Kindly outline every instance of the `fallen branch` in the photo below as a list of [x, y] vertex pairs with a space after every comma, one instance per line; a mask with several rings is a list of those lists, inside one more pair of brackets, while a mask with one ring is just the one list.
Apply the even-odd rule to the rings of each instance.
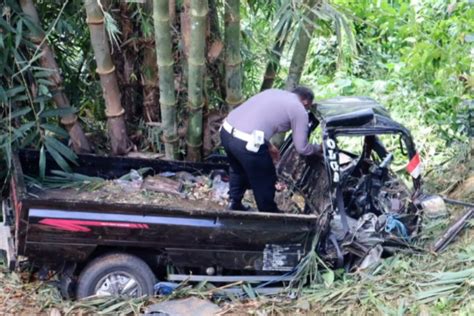
[[431, 248], [434, 253], [440, 252], [446, 248], [454, 239], [461, 231], [466, 225], [470, 219], [474, 216], [474, 208], [468, 210], [465, 214], [458, 219], [451, 225], [448, 228], [442, 235], [433, 245]]

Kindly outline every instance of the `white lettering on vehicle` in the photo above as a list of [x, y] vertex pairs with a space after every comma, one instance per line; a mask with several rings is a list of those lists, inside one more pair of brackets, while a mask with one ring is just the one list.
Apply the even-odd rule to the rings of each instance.
[[328, 154], [329, 164], [331, 169], [333, 173], [333, 182], [339, 182], [340, 178], [339, 164], [338, 162], [336, 150], [336, 144], [334, 140], [329, 138], [326, 140], [326, 144], [328, 149]]

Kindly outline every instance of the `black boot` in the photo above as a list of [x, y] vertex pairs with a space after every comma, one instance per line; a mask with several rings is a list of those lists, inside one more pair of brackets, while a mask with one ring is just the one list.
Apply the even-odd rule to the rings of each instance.
[[227, 207], [228, 210], [248, 211], [252, 210], [251, 209], [250, 207], [245, 205], [240, 201], [236, 201], [231, 199]]

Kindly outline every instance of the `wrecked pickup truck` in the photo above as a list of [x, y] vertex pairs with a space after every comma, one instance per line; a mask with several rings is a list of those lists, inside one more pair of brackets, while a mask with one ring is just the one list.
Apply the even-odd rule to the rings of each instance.
[[[359, 268], [378, 257], [387, 255], [406, 245], [418, 233], [420, 220], [419, 211], [414, 202], [420, 191], [419, 160], [409, 131], [391, 118], [384, 108], [370, 98], [341, 97], [316, 103], [312, 111], [310, 129], [311, 133], [321, 132], [324, 157], [303, 157], [297, 154], [289, 136], [281, 148], [281, 159], [277, 167], [280, 180], [285, 183], [285, 189], [277, 195], [277, 203], [286, 213], [273, 213], [228, 211], [220, 204], [207, 203], [199, 196], [168, 193], [156, 195], [146, 190], [140, 182], [133, 192], [128, 189], [118, 192], [94, 188], [49, 187], [40, 185], [40, 160], [46, 165], [45, 178], [53, 179], [59, 167], [51, 157], [42, 160], [40, 152], [24, 150], [14, 155], [10, 195], [2, 204], [4, 222], [0, 229], [2, 246], [10, 268], [19, 267], [25, 260], [44, 271], [54, 270], [58, 274], [62, 293], [67, 296], [116, 295], [140, 296], [153, 294], [156, 280], [228, 282], [239, 280], [255, 282], [276, 280], [290, 281], [297, 266], [315, 244], [319, 255], [332, 267]], [[72, 170], [86, 182], [102, 179], [101, 186], [134, 170], [146, 167], [142, 177], [168, 176], [208, 177], [212, 183], [224, 184], [228, 166], [224, 163], [195, 163], [120, 157], [103, 157], [92, 155], [78, 155], [77, 165]], [[382, 135], [399, 136], [401, 150], [408, 156], [408, 168], [413, 176], [413, 189], [409, 189], [389, 168], [394, 156], [383, 144]], [[362, 137], [362, 148], [356, 153], [345, 148], [339, 137]], [[197, 180], [189, 180], [195, 189]]]

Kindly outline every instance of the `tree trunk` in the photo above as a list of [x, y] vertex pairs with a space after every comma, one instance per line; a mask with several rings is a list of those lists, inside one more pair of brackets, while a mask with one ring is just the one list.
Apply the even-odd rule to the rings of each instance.
[[[159, 119], [159, 100], [158, 71], [156, 59], [156, 53], [154, 44], [152, 34], [144, 34], [145, 40], [142, 47], [143, 55], [143, 62], [141, 68], [143, 91], [143, 97], [144, 117], [146, 122], [157, 122]], [[147, 12], [147, 18], [153, 16], [153, 4], [151, 1], [147, 1], [144, 6], [145, 12]]]
[[227, 0], [225, 3], [225, 61], [226, 83], [226, 102], [230, 109], [242, 103], [242, 86], [241, 63], [242, 63], [240, 53], [240, 0]]
[[189, 118], [187, 134], [187, 158], [192, 161], [198, 161], [201, 159], [203, 110], [204, 104], [203, 92], [205, 69], [206, 26], [208, 10], [208, 0], [191, 0], [190, 16], [191, 18], [191, 35], [188, 62], [188, 96]]
[[143, 90], [143, 95], [144, 117], [146, 122], [157, 122], [159, 119], [159, 99], [158, 72], [156, 58], [156, 52], [152, 44], [147, 42], [142, 48], [143, 54], [142, 74]]
[[209, 13], [208, 11], [209, 19], [209, 28], [213, 39], [221, 39], [221, 33], [219, 25], [218, 5], [216, 2], [219, 0], [208, 0], [209, 6]]
[[178, 155], [177, 115], [174, 81], [174, 61], [172, 53], [172, 46], [170, 22], [169, 11], [169, 1], [155, 0], [153, 3], [153, 15], [155, 35], [156, 54], [159, 74], [160, 105], [165, 148], [165, 154], [168, 159], [177, 159]]
[[[107, 5], [110, 13], [114, 8], [114, 18], [119, 23], [120, 31], [120, 43], [128, 43], [118, 47], [112, 48], [112, 62], [116, 69], [115, 73], [121, 96], [121, 104], [125, 110], [124, 119], [129, 122], [135, 122], [138, 116], [137, 112], [142, 109], [138, 106], [137, 91], [140, 87], [138, 81], [136, 80], [138, 71], [136, 64], [136, 58], [138, 50], [133, 42], [134, 37], [136, 36], [134, 23], [132, 17], [133, 10], [128, 2], [120, 2], [117, 7]], [[99, 1], [104, 5], [104, 0]]]
[[[305, 13], [305, 20], [303, 23], [303, 29], [300, 30], [294, 49], [290, 66], [289, 71], [288, 77], [285, 86], [287, 90], [291, 90], [295, 88], [299, 83], [304, 66], [305, 61], [307, 53], [313, 32], [314, 31], [315, 15], [311, 10], [307, 9]], [[308, 0], [306, 2], [309, 8], [313, 9], [318, 0]]]
[[[223, 52], [224, 44], [222, 39], [218, 11], [217, 0], [209, 0], [209, 21], [210, 39], [208, 55], [208, 63], [207, 70], [210, 76], [213, 86], [207, 87], [216, 91], [222, 101], [226, 99], [225, 69]], [[223, 108], [227, 107], [224, 103]]]
[[272, 88], [276, 75], [278, 71], [281, 57], [284, 48], [288, 37], [288, 31], [291, 27], [291, 23], [290, 21], [288, 27], [283, 27], [279, 30], [275, 39], [275, 43], [270, 53], [269, 60], [267, 64], [262, 84], [260, 91]]
[[97, 72], [100, 76], [101, 84], [106, 106], [106, 115], [108, 118], [108, 132], [110, 137], [112, 152], [114, 154], [126, 154], [131, 148], [131, 143], [127, 135], [125, 122], [123, 116], [125, 112], [121, 104], [120, 93], [115, 72], [115, 67], [112, 61], [110, 53], [109, 40], [106, 33], [104, 25], [104, 16], [96, 0], [84, 0], [87, 17], [87, 22], [89, 26], [92, 46], [94, 51], [97, 67]]
[[[45, 41], [40, 48], [41, 52], [40, 64], [44, 68], [50, 69], [51, 73], [48, 79], [52, 84], [49, 88], [51, 93], [53, 96], [53, 100], [58, 108], [70, 108], [70, 101], [64, 92], [63, 83], [59, 68], [56, 62], [52, 51], [48, 44]], [[92, 149], [79, 123], [75, 114], [72, 113], [62, 116], [61, 121], [69, 133], [73, 148], [76, 153], [92, 152]], [[40, 22], [37, 11], [32, 0], [21, 0], [20, 3], [23, 11], [35, 28], [31, 30], [31, 40], [34, 44], [39, 46], [43, 40], [45, 35]]]
[[[303, 69], [312, 34], [314, 30], [315, 14], [308, 9], [305, 13], [305, 20], [303, 23], [303, 29], [300, 30], [294, 49], [287, 79], [285, 86], [286, 90], [293, 90], [299, 83]], [[284, 140], [285, 133], [278, 133], [272, 137], [271, 141], [275, 146], [280, 147]], [[308, 0], [306, 2], [309, 8], [313, 9], [318, 0]]]
[[[170, 25], [173, 25], [175, 23], [176, 17], [176, 0], [168, 0], [169, 4], [169, 11]], [[146, 1], [147, 3], [150, 1]]]

